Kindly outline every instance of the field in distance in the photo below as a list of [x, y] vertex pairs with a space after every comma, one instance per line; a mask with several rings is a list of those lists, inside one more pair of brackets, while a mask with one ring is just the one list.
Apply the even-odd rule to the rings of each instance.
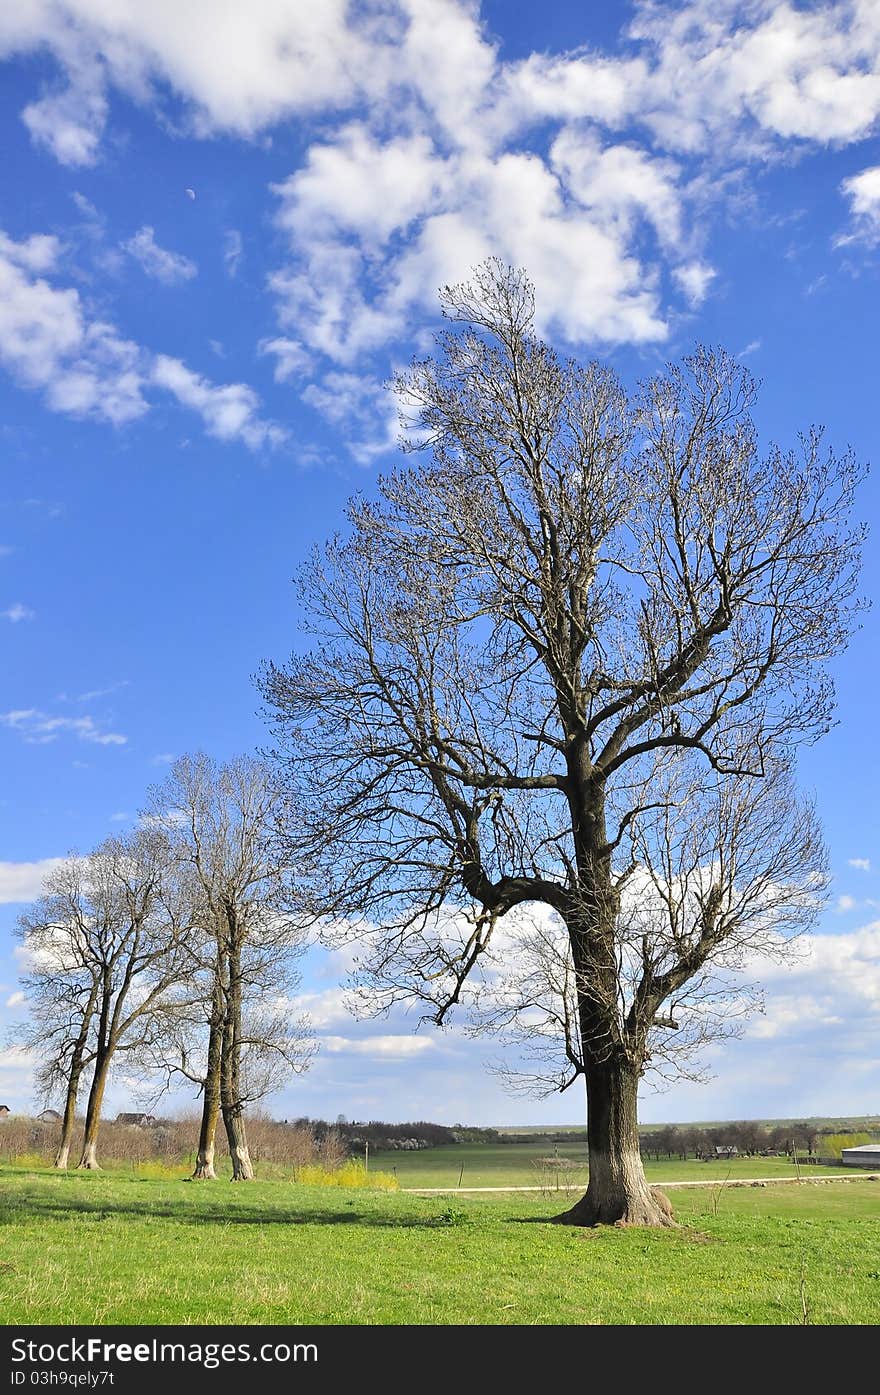
[[[807, 1116], [753, 1120], [768, 1129], [801, 1124], [813, 1125], [820, 1130], [838, 1133], [865, 1132], [880, 1134], [880, 1115], [839, 1117]], [[531, 1134], [552, 1137], [558, 1134], [584, 1135], [586, 1125], [581, 1124], [545, 1125], [495, 1126], [497, 1132], [502, 1135], [526, 1135]], [[704, 1130], [725, 1128], [737, 1120], [715, 1120], [660, 1123], [639, 1123], [639, 1134], [648, 1134], [669, 1127]]]
[[674, 1198], [681, 1229], [582, 1231], [549, 1223], [560, 1207], [553, 1197], [517, 1194], [449, 1198], [310, 1187], [290, 1182], [190, 1183], [110, 1174], [62, 1175], [1, 1168], [0, 1223], [4, 1239], [0, 1276], [0, 1312], [4, 1324], [516, 1324], [874, 1324], [880, 1298], [880, 1184], [863, 1179], [829, 1184], [676, 1192]]
[[[557, 1184], [580, 1183], [587, 1186], [586, 1146], [584, 1142], [552, 1144], [545, 1140], [535, 1144], [460, 1144], [410, 1151], [370, 1151], [369, 1167], [394, 1173], [401, 1188], [438, 1187], [460, 1188], [540, 1186], [553, 1189]], [[651, 1181], [673, 1180], [722, 1181], [729, 1174], [730, 1180], [770, 1177], [796, 1177], [795, 1164], [785, 1157], [745, 1158], [705, 1161], [678, 1159], [644, 1160], [646, 1174]]]

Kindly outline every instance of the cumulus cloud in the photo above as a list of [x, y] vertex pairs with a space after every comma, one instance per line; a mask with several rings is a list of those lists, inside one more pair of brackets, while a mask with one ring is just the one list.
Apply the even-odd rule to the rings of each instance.
[[119, 746], [127, 743], [128, 738], [120, 733], [106, 730], [102, 724], [89, 714], [77, 717], [55, 716], [32, 708], [13, 710], [0, 714], [0, 723], [19, 735], [27, 744], [49, 744], [65, 734], [72, 735], [84, 742], [106, 746]]
[[193, 278], [197, 273], [196, 264], [186, 256], [166, 250], [156, 243], [154, 227], [145, 224], [136, 234], [121, 244], [123, 250], [136, 261], [147, 275], [165, 285], [174, 285]]
[[36, 234], [19, 243], [0, 233], [0, 360], [23, 385], [43, 391], [51, 409], [77, 415], [91, 415], [119, 424], [142, 415], [148, 409], [141, 392], [140, 354], [136, 345], [121, 336], [113, 326], [101, 320], [88, 318], [77, 289], [52, 286], [42, 274], [54, 270], [61, 248], [56, 238]]
[[[82, 88], [84, 69], [93, 84], [112, 83], [139, 101], [155, 100], [158, 86], [167, 87], [187, 104], [194, 129], [206, 133], [224, 130], [247, 136], [289, 115], [351, 100], [365, 85], [376, 81], [369, 27], [381, 22], [381, 10], [350, 18], [348, 0], [323, 0], [320, 5], [301, 6], [285, 0], [270, 0], [249, 11], [237, 5], [217, 5], [214, 0], [152, 0], [150, 5], [131, 5], [128, 0], [106, 0], [98, 7], [90, 0], [33, 0], [0, 20], [0, 52], [27, 52], [44, 45], [52, 49], [71, 85]], [[72, 124], [76, 115], [75, 95], [59, 95]], [[88, 145], [88, 136], [69, 137], [74, 158]], [[97, 113], [81, 115], [80, 125], [87, 131], [97, 128]], [[42, 117], [47, 132], [52, 129], [52, 117]], [[65, 154], [62, 135], [56, 154]]]
[[851, 215], [851, 227], [848, 232], [839, 234], [835, 239], [835, 245], [839, 247], [858, 242], [873, 245], [880, 241], [880, 165], [866, 169], [842, 182], [841, 191], [849, 202]]
[[152, 383], [172, 394], [182, 406], [192, 409], [199, 414], [209, 435], [225, 441], [240, 440], [252, 450], [280, 444], [286, 437], [282, 428], [259, 417], [259, 398], [253, 389], [241, 383], [218, 386], [191, 370], [178, 359], [160, 353], [155, 359], [151, 377]]
[[37, 861], [19, 862], [0, 861], [0, 903], [4, 904], [33, 901], [42, 894], [46, 877], [64, 862], [62, 858], [48, 858]]
[[[264, 342], [280, 382], [308, 375], [313, 406], [333, 409], [331, 374], [357, 372], [366, 384], [383, 374], [371, 360], [408, 334], [413, 318], [434, 310], [437, 285], [460, 279], [489, 253], [528, 269], [537, 286], [540, 330], [575, 345], [661, 344], [676, 310], [700, 306], [716, 274], [705, 252], [700, 216], [724, 184], [718, 175], [804, 149], [863, 140], [880, 117], [880, 11], [873, 0], [807, 7], [788, 0], [686, 0], [673, 6], [642, 0], [615, 51], [580, 49], [505, 61], [483, 24], [477, 0], [328, 0], [312, 7], [271, 0], [248, 10], [207, 0], [154, 0], [148, 7], [113, 0], [33, 0], [0, 17], [0, 55], [48, 50], [57, 61], [60, 86], [40, 95], [23, 113], [33, 137], [69, 165], [94, 160], [111, 87], [142, 104], [168, 108], [177, 128], [202, 136], [223, 132], [251, 139], [288, 119], [313, 115], [321, 121], [300, 166], [276, 186], [278, 224], [288, 237], [288, 254], [271, 279], [278, 310], [278, 334]], [[236, 384], [219, 388], [162, 356], [148, 374], [201, 414], [211, 435], [263, 444], [279, 429], [261, 421], [251, 388]], [[838, 241], [874, 242], [880, 225], [877, 167], [845, 181], [853, 225]], [[181, 281], [193, 264], [159, 248], [147, 226], [135, 236], [151, 275]], [[89, 376], [67, 383], [66, 410], [102, 410]], [[369, 434], [359, 426], [352, 437], [356, 458], [366, 458], [387, 439], [381, 419]], [[241, 236], [231, 228], [222, 250], [227, 271], [234, 276], [241, 256]], [[58, 301], [42, 307], [60, 334], [78, 306]], [[144, 410], [138, 384], [128, 411]]]
[[71, 167], [92, 166], [97, 160], [107, 113], [107, 101], [99, 87], [81, 77], [61, 90], [46, 95], [25, 107], [20, 115], [35, 144], [43, 146], [63, 165]]
[[867, 873], [871, 872], [871, 864], [869, 858], [857, 858], [848, 859], [848, 865], [854, 869], [863, 871]]
[[21, 1005], [25, 1002], [25, 993], [19, 990], [12, 993], [5, 1001], [5, 1006], [11, 1010]]
[[760, 981], [766, 986], [765, 1013], [749, 1026], [748, 1035], [759, 1038], [808, 1037], [821, 1036], [827, 1028], [840, 1027], [842, 1039], [849, 1040], [857, 1027], [862, 1027], [880, 1048], [880, 921], [874, 921], [853, 932], [844, 934], [817, 934], [809, 938], [799, 959], [789, 966], [764, 962], [757, 971]]
[[[17, 243], [0, 231], [0, 360], [24, 386], [44, 391], [50, 409], [76, 416], [93, 416], [120, 425], [142, 416], [151, 408], [145, 393], [150, 387], [163, 389], [199, 414], [209, 434], [224, 441], [240, 440], [251, 449], [277, 445], [286, 437], [281, 427], [260, 417], [257, 392], [245, 384], [216, 385], [187, 367], [181, 360], [162, 354], [154, 355], [122, 336], [112, 324], [89, 317], [77, 288], [53, 286], [42, 274], [55, 270], [61, 251], [57, 238], [37, 234]], [[193, 264], [156, 246], [150, 227], [139, 245], [151, 274], [167, 281], [186, 274], [177, 263]], [[30, 618], [19, 612], [6, 614], [7, 619]], [[135, 238], [126, 246], [131, 252]]]

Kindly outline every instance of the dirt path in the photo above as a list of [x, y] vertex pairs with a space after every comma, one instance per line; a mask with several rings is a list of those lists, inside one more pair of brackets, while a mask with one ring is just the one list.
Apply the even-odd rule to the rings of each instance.
[[[877, 1174], [837, 1174], [816, 1175], [802, 1178], [778, 1176], [774, 1177], [739, 1179], [733, 1181], [722, 1178], [682, 1181], [666, 1181], [649, 1179], [650, 1184], [666, 1189], [713, 1187], [741, 1187], [795, 1184], [812, 1184], [830, 1182], [847, 1182], [863, 1180], [880, 1181]], [[530, 1185], [526, 1186], [460, 1187], [455, 1186], [426, 1188], [401, 1188], [407, 1193], [423, 1195], [440, 1195], [452, 1193], [550, 1193], [558, 1191], [584, 1190], [584, 1182], [553, 1186]]]

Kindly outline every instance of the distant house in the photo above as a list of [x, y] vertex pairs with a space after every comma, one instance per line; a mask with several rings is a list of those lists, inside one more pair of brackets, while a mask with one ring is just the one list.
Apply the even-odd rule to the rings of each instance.
[[842, 1149], [841, 1160], [844, 1166], [861, 1166], [875, 1168], [880, 1168], [880, 1141]]
[[8, 1106], [4, 1105], [0, 1105], [0, 1119], [7, 1117], [11, 1112]]
[[61, 1121], [62, 1117], [60, 1112], [51, 1108], [47, 1108], [37, 1115], [36, 1119], [41, 1122], [53, 1123]]
[[714, 1157], [727, 1158], [737, 1157], [739, 1153], [738, 1147], [733, 1145], [716, 1145], [714, 1148]]
[[128, 1112], [122, 1112], [117, 1115], [115, 1122], [118, 1124], [128, 1125], [142, 1128], [147, 1127], [154, 1127], [159, 1122], [156, 1117], [146, 1113]]

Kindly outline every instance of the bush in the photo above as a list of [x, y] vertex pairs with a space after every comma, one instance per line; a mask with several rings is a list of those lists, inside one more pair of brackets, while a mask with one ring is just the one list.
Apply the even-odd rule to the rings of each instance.
[[294, 1182], [307, 1185], [331, 1186], [349, 1189], [366, 1188], [380, 1190], [397, 1190], [399, 1185], [396, 1177], [386, 1172], [367, 1170], [362, 1163], [354, 1159], [349, 1159], [337, 1168], [331, 1169], [316, 1165], [306, 1165], [295, 1169]]

